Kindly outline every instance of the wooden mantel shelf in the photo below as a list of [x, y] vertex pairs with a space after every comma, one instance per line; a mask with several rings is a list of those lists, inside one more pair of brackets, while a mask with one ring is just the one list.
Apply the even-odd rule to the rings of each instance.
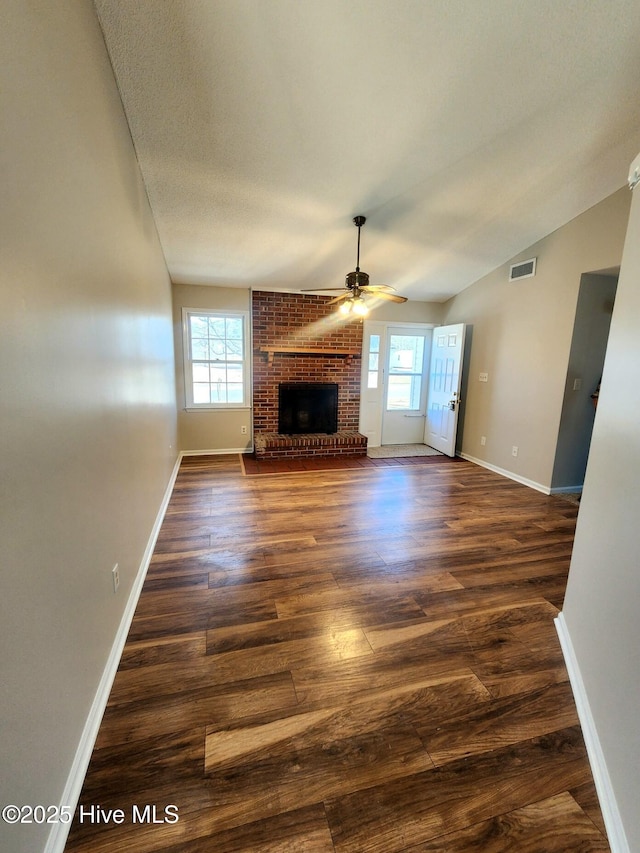
[[270, 366], [273, 362], [273, 358], [276, 353], [309, 355], [314, 356], [330, 356], [345, 357], [349, 361], [354, 357], [360, 356], [360, 350], [352, 349], [307, 348], [294, 346], [290, 347], [282, 346], [264, 347], [259, 351], [268, 354], [268, 362]]

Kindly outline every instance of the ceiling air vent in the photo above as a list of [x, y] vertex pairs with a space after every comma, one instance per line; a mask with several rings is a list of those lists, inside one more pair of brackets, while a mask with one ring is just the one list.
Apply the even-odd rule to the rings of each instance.
[[511, 265], [509, 277], [509, 282], [535, 276], [536, 268], [536, 258], [528, 260]]

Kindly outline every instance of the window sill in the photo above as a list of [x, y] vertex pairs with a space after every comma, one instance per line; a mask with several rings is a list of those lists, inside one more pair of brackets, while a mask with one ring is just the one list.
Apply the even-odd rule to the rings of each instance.
[[226, 406], [222, 406], [207, 406], [191, 407], [185, 406], [182, 410], [189, 413], [198, 412], [204, 412], [209, 413], [213, 412], [236, 411], [246, 411], [251, 410], [251, 405], [232, 405]]

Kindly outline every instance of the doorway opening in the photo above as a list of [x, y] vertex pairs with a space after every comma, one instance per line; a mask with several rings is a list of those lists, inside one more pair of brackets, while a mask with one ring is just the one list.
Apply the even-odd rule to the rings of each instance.
[[570, 351], [563, 403], [551, 484], [551, 492], [581, 492], [584, 481], [596, 411], [593, 396], [598, 389], [603, 369], [619, 272], [619, 268], [603, 272], [582, 274]]
[[369, 447], [424, 444], [450, 456], [454, 456], [459, 407], [465, 324], [437, 327], [427, 324], [366, 321], [364, 327], [360, 422], [360, 432], [366, 435]]

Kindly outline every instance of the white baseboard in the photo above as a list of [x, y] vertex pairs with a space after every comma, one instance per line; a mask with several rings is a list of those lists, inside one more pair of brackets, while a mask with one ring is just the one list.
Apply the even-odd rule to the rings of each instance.
[[583, 485], [573, 485], [575, 486], [552, 487], [550, 490], [550, 494], [557, 494], [561, 493], [568, 494], [580, 494], [583, 490]]
[[[86, 721], [62, 797], [61, 805], [68, 807], [71, 813], [75, 812], [100, 726], [130, 627], [159, 533], [179, 469], [181, 458], [181, 454], [177, 459], [159, 509], [138, 571], [131, 591]], [[70, 828], [69, 824], [58, 823], [53, 825], [43, 853], [63, 853]]]
[[193, 456], [218, 455], [225, 455], [247, 453], [253, 452], [253, 446], [247, 448], [246, 446], [239, 448], [215, 449], [191, 450], [181, 452], [179, 458]]
[[548, 495], [552, 495], [562, 493], [568, 494], [569, 493], [575, 494], [583, 492], [583, 486], [579, 485], [556, 487], [551, 488], [507, 470], [465, 453], [456, 454], [464, 459], [522, 484]]
[[600, 742], [590, 707], [587, 694], [566, 622], [562, 611], [554, 621], [556, 626], [569, 676], [597, 793], [612, 853], [630, 853], [630, 849], [623, 826]]
[[457, 455], [464, 459], [515, 481], [548, 495], [551, 493], [551, 489], [548, 487], [512, 472], [493, 465], [485, 461], [474, 457], [468, 454], [460, 452]]

